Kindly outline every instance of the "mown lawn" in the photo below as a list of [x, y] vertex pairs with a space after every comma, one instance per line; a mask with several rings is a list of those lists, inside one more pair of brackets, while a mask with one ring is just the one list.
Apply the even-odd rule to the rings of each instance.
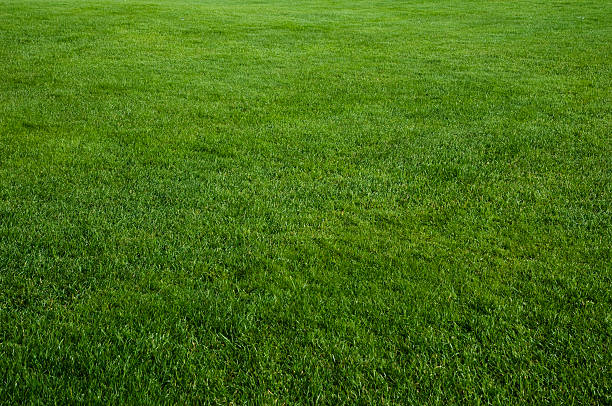
[[0, 403], [54, 402], [276, 404], [610, 404], [612, 400], [612, 2], [608, 0], [306, 1], [270, 0], [1, 0], [0, 5]]

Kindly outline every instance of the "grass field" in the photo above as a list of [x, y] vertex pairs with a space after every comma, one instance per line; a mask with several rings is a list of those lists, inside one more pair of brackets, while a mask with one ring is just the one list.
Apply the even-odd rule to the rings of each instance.
[[610, 0], [373, 1], [195, 0], [1, 0], [0, 5], [0, 403], [41, 402], [280, 404], [612, 404], [612, 4]]

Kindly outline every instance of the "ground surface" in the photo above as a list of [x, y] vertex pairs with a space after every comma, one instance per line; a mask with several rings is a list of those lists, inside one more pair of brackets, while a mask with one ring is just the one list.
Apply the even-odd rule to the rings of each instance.
[[562, 403], [603, 404], [611, 402], [612, 78], [612, 3], [608, 1], [112, 1], [47, 1], [3, 0], [0, 4], [0, 402], [98, 400], [109, 402], [327, 403]]

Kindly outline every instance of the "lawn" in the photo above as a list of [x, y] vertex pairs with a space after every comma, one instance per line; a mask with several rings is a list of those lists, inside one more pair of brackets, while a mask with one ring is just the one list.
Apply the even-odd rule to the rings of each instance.
[[1, 0], [0, 5], [0, 403], [341, 404], [611, 404], [612, 395], [612, 0], [302, 1], [274, 0]]

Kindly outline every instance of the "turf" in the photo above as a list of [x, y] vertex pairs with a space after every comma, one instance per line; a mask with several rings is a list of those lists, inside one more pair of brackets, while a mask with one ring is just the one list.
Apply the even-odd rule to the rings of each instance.
[[2, 0], [0, 7], [0, 403], [34, 403], [405, 404], [611, 404], [612, 263], [612, 2], [608, 0], [425, 1], [141, 0]]

